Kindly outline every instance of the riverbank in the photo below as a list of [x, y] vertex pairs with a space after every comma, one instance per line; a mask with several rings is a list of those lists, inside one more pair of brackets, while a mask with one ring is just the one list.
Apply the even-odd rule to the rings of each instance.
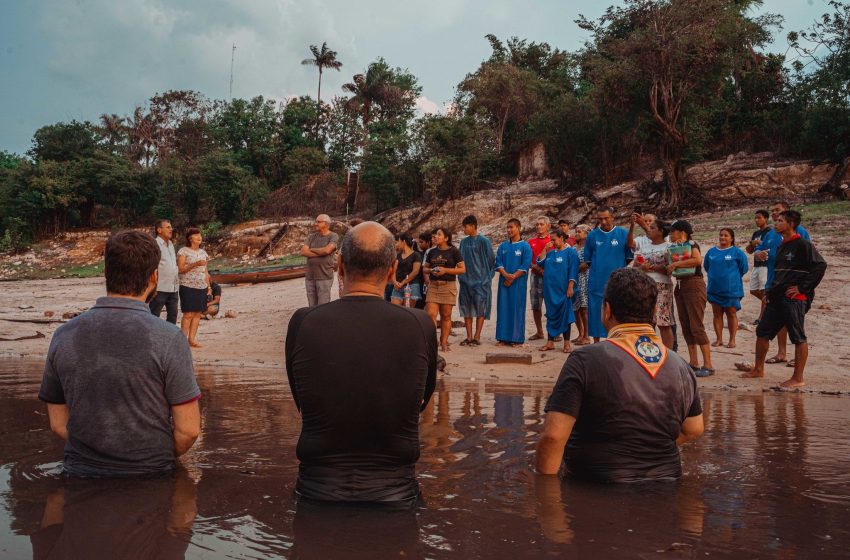
[[[198, 366], [229, 369], [264, 368], [284, 372], [284, 341], [289, 318], [296, 309], [307, 305], [302, 279], [269, 284], [224, 286], [221, 318], [201, 322], [199, 338], [204, 347], [192, 351]], [[850, 227], [850, 217], [811, 210], [804, 213], [809, 219], [806, 224], [829, 265], [827, 274], [817, 293], [816, 301], [807, 318], [807, 332], [812, 346], [806, 373], [807, 386], [802, 391], [835, 394], [850, 394], [850, 279], [850, 260], [844, 234]], [[66, 317], [87, 309], [105, 292], [102, 278], [3, 282], [0, 292], [0, 359], [41, 360], [46, 354], [52, 334]], [[457, 380], [529, 383], [554, 383], [566, 357], [561, 351], [539, 352], [540, 342], [530, 343], [525, 348], [512, 350], [531, 353], [532, 365], [493, 365], [485, 363], [485, 353], [505, 351], [495, 345], [495, 305], [493, 320], [486, 323], [481, 347], [459, 347], [464, 335], [461, 328], [455, 328], [452, 350], [444, 354], [447, 364], [445, 375], [447, 379]], [[736, 348], [713, 348], [713, 360], [717, 373], [712, 377], [699, 380], [702, 387], [713, 389], [744, 391], [770, 391], [790, 377], [791, 369], [782, 364], [768, 365], [765, 378], [757, 380], [740, 379], [733, 363], [754, 358], [755, 332], [740, 330]], [[741, 209], [724, 213], [715, 213], [690, 217], [697, 230], [697, 237], [706, 249], [713, 243], [714, 234], [721, 225], [729, 225], [737, 229], [739, 244], [749, 238], [751, 210]], [[758, 302], [752, 296], [746, 296], [739, 317], [741, 323], [752, 323], [758, 311]], [[710, 307], [704, 321], [713, 338]], [[527, 334], [534, 331], [530, 309], [527, 316]], [[236, 316], [230, 319], [222, 316], [229, 311]], [[336, 283], [332, 292], [336, 296]]]

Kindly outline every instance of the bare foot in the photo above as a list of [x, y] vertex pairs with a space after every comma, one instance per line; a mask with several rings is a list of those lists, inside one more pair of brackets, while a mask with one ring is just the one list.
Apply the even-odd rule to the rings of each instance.
[[190, 341], [189, 343], [190, 347], [198, 348], [202, 348], [203, 346], [199, 343], [195, 341]]
[[791, 389], [803, 387], [806, 384], [802, 381], [797, 381], [792, 378], [780, 384], [780, 387], [784, 389]]
[[451, 348], [449, 344], [445, 344], [447, 345], [441, 345], [441, 349], [443, 352], [447, 352], [451, 351]]
[[572, 349], [572, 347], [570, 343], [565, 343], [563, 348], [563, 352], [566, 353], [571, 353]]
[[552, 341], [550, 341], [545, 345], [541, 347], [540, 346], [540, 351], [549, 351], [554, 349], [554, 345]]
[[740, 375], [740, 378], [748, 379], [751, 378], [762, 378], [764, 377], [764, 373], [765, 372], [754, 369]]
[[736, 343], [735, 341], [731, 341], [725, 346], [728, 348], [734, 348], [736, 347]]
[[500, 340], [497, 344], [497, 346], [504, 347], [512, 347], [515, 345], [512, 343], [501, 341]]
[[719, 347], [723, 345], [722, 340], [717, 340], [710, 345], [713, 347]]
[[591, 343], [591, 341], [589, 338], [585, 337], [584, 338], [580, 338], [576, 343], [576, 345], [586, 345]]

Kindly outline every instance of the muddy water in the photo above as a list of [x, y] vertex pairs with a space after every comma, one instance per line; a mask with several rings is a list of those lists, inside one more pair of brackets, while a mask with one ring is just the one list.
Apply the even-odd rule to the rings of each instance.
[[684, 449], [684, 479], [677, 483], [601, 486], [534, 476], [529, 467], [549, 387], [442, 382], [423, 418], [420, 478], [425, 503], [408, 513], [295, 507], [292, 494], [297, 465], [293, 452], [300, 421], [281, 374], [244, 372], [201, 371], [204, 434], [177, 475], [159, 480], [99, 482], [64, 481], [59, 475], [62, 446], [49, 431], [43, 405], [35, 399], [39, 374], [33, 367], [5, 362], [0, 373], [0, 556], [4, 558], [444, 558], [560, 558], [847, 557], [850, 530], [850, 399], [786, 394], [704, 394], [708, 431], [701, 441]]

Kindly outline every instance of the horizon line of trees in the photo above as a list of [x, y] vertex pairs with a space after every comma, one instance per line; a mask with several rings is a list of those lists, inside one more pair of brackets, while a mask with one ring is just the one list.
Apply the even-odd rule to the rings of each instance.
[[422, 89], [413, 73], [378, 59], [342, 87], [343, 94], [322, 102], [321, 82], [324, 70], [341, 71], [343, 64], [326, 44], [310, 46], [311, 57], [300, 62], [318, 69], [317, 97], [302, 96], [280, 103], [258, 96], [251, 99], [211, 100], [194, 91], [169, 91], [156, 95], [127, 115], [103, 114], [97, 122], [60, 122], [37, 129], [26, 157], [0, 151], [0, 250], [19, 247], [34, 239], [72, 227], [121, 226], [168, 216], [178, 225], [218, 222], [225, 225], [260, 215], [278, 217], [308, 212], [379, 212], [403, 203], [460, 196], [506, 176], [516, 176], [519, 156], [542, 143], [551, 175], [567, 190], [584, 189], [663, 171], [661, 205], [680, 207], [689, 187], [681, 180], [684, 165], [741, 151], [767, 151], [840, 163], [825, 191], [838, 191], [837, 182], [850, 165], [850, 3], [829, 0], [827, 12], [807, 30], [788, 32], [788, 48], [784, 54], [763, 51], [781, 27], [780, 15], [751, 16], [762, 0], [626, 0], [622, 7], [610, 7], [597, 21], [581, 17], [575, 22], [591, 36], [581, 50], [569, 52], [524, 39], [487, 36], [492, 54], [459, 83], [449, 114], [417, 116], [414, 104]]

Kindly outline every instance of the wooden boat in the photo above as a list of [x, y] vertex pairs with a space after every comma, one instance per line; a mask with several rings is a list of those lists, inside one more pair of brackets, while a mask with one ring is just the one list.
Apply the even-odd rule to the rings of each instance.
[[210, 275], [213, 281], [219, 284], [251, 284], [273, 282], [301, 278], [306, 275], [306, 265], [289, 265], [275, 268], [259, 269], [231, 270], [216, 270], [210, 271]]

